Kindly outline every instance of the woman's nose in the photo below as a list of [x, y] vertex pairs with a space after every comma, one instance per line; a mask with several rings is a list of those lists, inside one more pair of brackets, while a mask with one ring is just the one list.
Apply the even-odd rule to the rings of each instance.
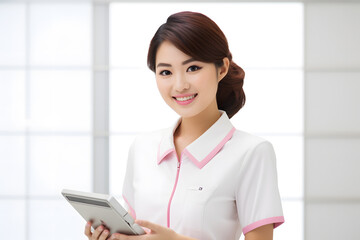
[[190, 85], [187, 80], [185, 76], [181, 74], [178, 74], [175, 79], [175, 90], [179, 92], [181, 92], [185, 90], [189, 89]]

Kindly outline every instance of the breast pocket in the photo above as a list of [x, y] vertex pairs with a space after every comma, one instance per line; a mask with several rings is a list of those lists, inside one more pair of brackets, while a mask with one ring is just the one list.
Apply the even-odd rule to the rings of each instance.
[[207, 186], [198, 185], [192, 186], [187, 187], [186, 192], [184, 210], [185, 221], [187, 222], [188, 229], [192, 236], [196, 236], [199, 238], [203, 238], [204, 220], [204, 215], [205, 211], [208, 211], [207, 206], [209, 202], [213, 200], [214, 194], [214, 188]]

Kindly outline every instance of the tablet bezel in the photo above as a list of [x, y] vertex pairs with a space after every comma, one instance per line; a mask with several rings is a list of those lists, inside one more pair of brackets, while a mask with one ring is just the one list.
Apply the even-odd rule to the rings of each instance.
[[[63, 189], [61, 193], [64, 197], [77, 211], [86, 221], [93, 221], [93, 227], [95, 228], [103, 222], [100, 220], [106, 218], [106, 216], [97, 216], [102, 215], [102, 211], [98, 212], [102, 208], [109, 210], [110, 207], [112, 212], [116, 217], [116, 219], [114, 219], [110, 222], [106, 222], [106, 227], [110, 229], [110, 234], [117, 232], [123, 233], [129, 235], [138, 235], [145, 234], [145, 232], [140, 226], [136, 224], [131, 216], [121, 205], [113, 196], [105, 194], [85, 192], [72, 190], [68, 189]], [[96, 215], [94, 210], [96, 210]]]

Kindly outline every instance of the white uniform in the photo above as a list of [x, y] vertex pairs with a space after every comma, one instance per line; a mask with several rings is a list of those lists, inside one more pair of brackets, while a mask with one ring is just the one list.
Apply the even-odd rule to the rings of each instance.
[[171, 128], [143, 135], [135, 140], [130, 149], [126, 175], [123, 190], [123, 196], [132, 215], [136, 218], [150, 221], [168, 227], [183, 235], [199, 239], [221, 239], [232, 240], [239, 239], [241, 232], [246, 233], [260, 226], [273, 223], [275, 228], [284, 222], [277, 182], [276, 160], [272, 145], [263, 139], [235, 129], [231, 123], [226, 113], [222, 111], [222, 115], [205, 133], [184, 149], [180, 159], [177, 158], [173, 138], [173, 134], [180, 121]]

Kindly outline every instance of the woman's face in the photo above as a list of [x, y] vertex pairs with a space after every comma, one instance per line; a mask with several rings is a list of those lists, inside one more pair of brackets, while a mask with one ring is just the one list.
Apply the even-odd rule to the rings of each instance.
[[192, 57], [185, 54], [168, 41], [164, 41], [158, 49], [156, 56], [156, 61], [155, 70], [157, 85], [161, 95], [167, 104], [176, 112], [181, 116], [185, 118], [193, 117], [206, 111], [218, 111], [216, 100], [216, 95], [218, 84], [220, 77], [214, 64], [195, 61]]

